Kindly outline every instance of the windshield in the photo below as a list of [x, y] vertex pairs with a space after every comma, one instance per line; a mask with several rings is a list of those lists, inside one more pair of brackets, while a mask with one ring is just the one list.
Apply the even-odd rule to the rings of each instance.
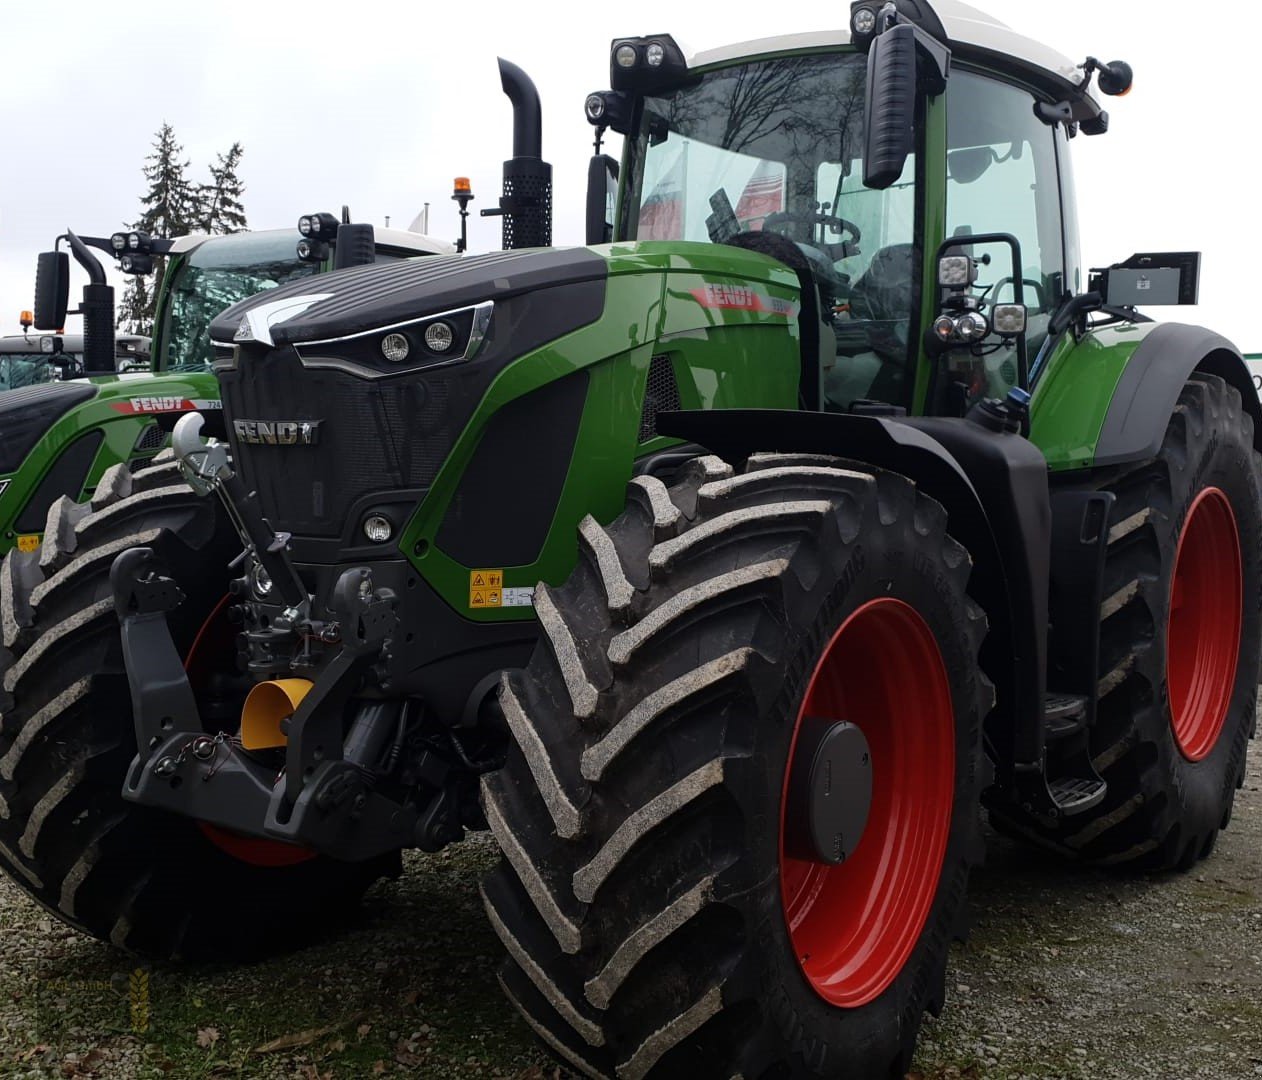
[[154, 355], [165, 359], [165, 370], [183, 371], [208, 369], [214, 357], [208, 331], [210, 323], [222, 310], [256, 293], [316, 273], [319, 264], [299, 261], [296, 254], [296, 236], [290, 231], [239, 234], [209, 238], [176, 265]]
[[640, 134], [632, 147], [623, 217], [624, 236], [641, 240], [735, 241], [743, 246], [757, 246], [739, 234], [775, 232], [797, 245], [796, 269], [808, 268], [821, 292], [821, 346], [826, 404], [842, 410], [861, 398], [901, 403], [908, 395], [913, 320], [917, 307], [916, 160], [911, 155], [900, 181], [885, 191], [863, 187], [863, 136], [866, 57], [856, 53], [833, 53], [771, 59], [718, 70], [688, 88], [646, 99]]
[[50, 362], [51, 354], [30, 352], [18, 353], [8, 353], [0, 352], [0, 391], [51, 381], [54, 379], [54, 370]]

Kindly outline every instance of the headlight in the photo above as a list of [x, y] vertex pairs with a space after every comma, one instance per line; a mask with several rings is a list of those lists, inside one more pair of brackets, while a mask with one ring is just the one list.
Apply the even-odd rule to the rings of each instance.
[[991, 313], [995, 332], [1004, 336], [1015, 336], [1023, 332], [1026, 328], [1027, 315], [1026, 308], [1019, 304], [1004, 304], [995, 306]]
[[118, 232], [111, 235], [110, 240], [111, 247], [116, 253], [120, 253], [126, 249], [128, 242], [128, 238], [126, 234], [122, 232]]
[[872, 34], [876, 26], [876, 14], [871, 8], [858, 8], [852, 16], [852, 30], [856, 35], [865, 36]]
[[384, 358], [391, 363], [399, 363], [407, 359], [410, 351], [410, 346], [406, 336], [398, 333], [392, 333], [383, 337], [381, 345], [381, 351]]
[[367, 539], [375, 543], [385, 543], [391, 538], [393, 531], [393, 526], [389, 519], [378, 513], [367, 515], [363, 522], [362, 529]]
[[448, 352], [453, 346], [455, 339], [455, 333], [452, 326], [444, 321], [437, 321], [432, 323], [425, 329], [424, 336], [425, 345], [432, 351], [440, 354]]
[[948, 288], [968, 288], [975, 279], [975, 267], [974, 260], [965, 254], [956, 256], [945, 256], [940, 260], [938, 269], [939, 285]]
[[662, 45], [657, 42], [652, 42], [647, 47], [645, 51], [645, 60], [649, 67], [657, 68], [661, 66], [665, 57], [665, 51]]
[[638, 53], [635, 47], [629, 44], [622, 44], [614, 51], [614, 61], [620, 68], [629, 69], [635, 66], [638, 60]]
[[959, 316], [956, 321], [957, 333], [961, 340], [968, 342], [976, 342], [985, 338], [989, 332], [989, 325], [984, 315], [975, 311], [969, 311]]

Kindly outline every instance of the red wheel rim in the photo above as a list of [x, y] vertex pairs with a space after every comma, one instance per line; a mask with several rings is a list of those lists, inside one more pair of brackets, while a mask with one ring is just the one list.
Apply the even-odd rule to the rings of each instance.
[[[199, 820], [198, 826], [205, 837], [220, 850], [239, 861], [255, 866], [280, 867], [295, 865], [315, 857], [315, 852], [307, 848], [279, 841], [248, 836]], [[210, 613], [200, 628], [184, 659], [184, 668], [194, 689], [205, 682], [213, 672], [214, 657], [232, 649], [235, 633], [227, 617], [230, 596], [225, 595]]]
[[[784, 809], [790, 771], [786, 769], [781, 816], [780, 883], [784, 914], [799, 966], [816, 992], [833, 1005], [849, 1009], [867, 1004], [885, 991], [905, 965], [927, 921], [937, 893], [951, 825], [955, 769], [955, 724], [946, 668], [931, 630], [916, 610], [899, 600], [883, 599], [868, 602], [848, 617], [830, 641], [813, 673], [796, 722], [808, 716], [848, 721], [861, 727], [871, 751], [873, 792], [866, 828], [851, 858], [836, 867], [792, 858], [785, 854]], [[788, 759], [791, 766], [798, 735], [796, 727]]]
[[1172, 728], [1181, 753], [1192, 762], [1203, 760], [1213, 749], [1222, 731], [1234, 688], [1240, 646], [1242, 614], [1242, 559], [1236, 519], [1228, 496], [1220, 489], [1212, 486], [1201, 491], [1191, 505], [1178, 544], [1171, 587], [1167, 633], [1167, 676]]

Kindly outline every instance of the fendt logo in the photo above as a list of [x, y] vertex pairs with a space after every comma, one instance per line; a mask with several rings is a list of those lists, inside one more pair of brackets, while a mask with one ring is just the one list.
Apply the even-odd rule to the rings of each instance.
[[253, 445], [314, 445], [318, 443], [321, 420], [300, 421], [260, 420], [233, 420], [234, 433], [240, 442]]

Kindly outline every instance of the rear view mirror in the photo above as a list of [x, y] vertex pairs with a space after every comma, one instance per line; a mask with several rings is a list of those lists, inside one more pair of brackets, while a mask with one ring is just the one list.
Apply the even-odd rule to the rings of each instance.
[[613, 237], [613, 213], [616, 202], [619, 169], [618, 162], [608, 155], [600, 154], [590, 158], [586, 203], [586, 244], [608, 243]]
[[370, 224], [356, 224], [344, 223], [337, 226], [334, 255], [334, 269], [342, 269], [354, 266], [373, 264], [376, 256], [374, 227]]
[[992, 148], [988, 147], [962, 149], [949, 152], [947, 156], [949, 179], [956, 183], [971, 184], [981, 177], [997, 159]]
[[65, 324], [68, 308], [69, 284], [69, 255], [63, 252], [51, 251], [38, 254], [34, 309], [34, 323], [37, 330], [61, 330]]
[[865, 120], [864, 184], [869, 189], [887, 189], [897, 181], [914, 146], [917, 77], [915, 28], [907, 23], [889, 28], [873, 40], [868, 56]]

